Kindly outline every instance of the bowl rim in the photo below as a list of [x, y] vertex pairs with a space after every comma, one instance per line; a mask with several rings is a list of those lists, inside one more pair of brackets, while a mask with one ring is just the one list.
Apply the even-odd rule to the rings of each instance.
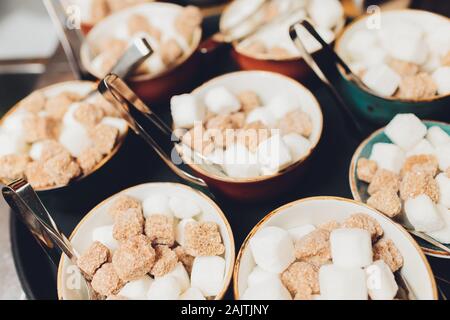
[[332, 200], [342, 202], [346, 202], [365, 207], [369, 209], [379, 216], [387, 222], [393, 224], [397, 229], [400, 232], [405, 236], [414, 247], [419, 255], [427, 270], [429, 279], [432, 286], [433, 296], [433, 300], [438, 300], [438, 290], [433, 271], [429, 263], [421, 249], [417, 243], [407, 231], [400, 225], [396, 223], [376, 210], [361, 202], [355, 200], [333, 196], [318, 196], [314, 197], [310, 197], [297, 200], [286, 204], [273, 210], [259, 221], [246, 237], [241, 246], [237, 255], [233, 275], [233, 292], [235, 300], [239, 300], [238, 279], [240, 268], [240, 263], [244, 252], [248, 247], [250, 239], [261, 229], [262, 225], [271, 220], [275, 216], [282, 213], [285, 210], [301, 203], [313, 201]]
[[[363, 203], [357, 187], [356, 171], [357, 163], [361, 156], [362, 151], [367, 145], [371, 141], [376, 137], [383, 133], [386, 127], [383, 127], [375, 131], [364, 140], [360, 144], [355, 151], [352, 157], [349, 168], [348, 178], [349, 184], [353, 199], [359, 202]], [[450, 259], [450, 254], [443, 251], [435, 250], [424, 247], [420, 247], [427, 255], [431, 255], [440, 258]], [[448, 126], [450, 127], [450, 123], [442, 122], [444, 121], [426, 120], [420, 120], [423, 122], [429, 124], [438, 124]], [[374, 207], [372, 209], [377, 211]]]
[[[78, 223], [69, 236], [68, 240], [72, 241], [73, 237], [77, 234], [82, 225], [91, 217], [96, 213], [99, 208], [109, 202], [114, 198], [120, 195], [131, 191], [140, 188], [150, 185], [159, 186], [169, 186], [183, 188], [198, 195], [211, 205], [212, 205], [219, 217], [224, 223], [230, 243], [230, 259], [229, 270], [227, 270], [224, 279], [224, 285], [220, 293], [216, 295], [214, 300], [222, 300], [231, 283], [236, 258], [235, 249], [235, 243], [233, 231], [225, 214], [216, 202], [200, 191], [183, 184], [171, 182], [150, 182], [148, 183], [144, 183], [130, 187], [110, 196], [102, 201], [89, 211]], [[62, 254], [59, 261], [57, 272], [57, 290], [58, 300], [63, 300], [62, 279], [62, 271], [64, 262], [67, 257], [63, 254]]]
[[[66, 185], [61, 185], [43, 188], [34, 188], [38, 192], [43, 192], [59, 190], [64, 188], [69, 187], [78, 182], [90, 176], [100, 169], [104, 166], [116, 155], [123, 145], [129, 132], [129, 127], [127, 123], [126, 131], [120, 135], [116, 144], [110, 153], [101, 160], [89, 173], [81, 175], [78, 177], [72, 180]], [[66, 85], [71, 86], [71, 85], [90, 84], [93, 90], [96, 88], [96, 83], [92, 81], [78, 80], [72, 80], [55, 83], [45, 87], [34, 90], [26, 96], [20, 100], [7, 111], [0, 119], [0, 128], [8, 117], [12, 116], [20, 107], [21, 102], [32, 94], [37, 91], [44, 92], [57, 88], [60, 86]], [[0, 177], [0, 183], [7, 185], [13, 180], [4, 179]]]
[[211, 179], [222, 182], [242, 184], [266, 181], [276, 178], [294, 170], [310, 158], [320, 142], [323, 135], [324, 119], [323, 112], [320, 104], [315, 95], [305, 86], [299, 82], [291, 78], [281, 74], [269, 71], [255, 70], [244, 70], [224, 74], [207, 81], [192, 91], [190, 94], [197, 95], [199, 91], [214, 84], [215, 82], [230, 76], [239, 76], [243, 74], [250, 74], [263, 75], [273, 77], [277, 77], [281, 80], [290, 82], [296, 86], [298, 90], [302, 90], [315, 101], [315, 106], [319, 112], [320, 120], [318, 124], [319, 128], [317, 141], [313, 144], [311, 146], [307, 154], [297, 161], [293, 163], [288, 167], [278, 173], [266, 176], [259, 176], [248, 178], [242, 178], [222, 177], [211, 173], [197, 165], [193, 164], [188, 161], [187, 165], [195, 171]]
[[[347, 82], [354, 84], [357, 88], [372, 97], [385, 100], [391, 102], [398, 102], [414, 104], [421, 103], [426, 103], [444, 100], [450, 97], [450, 93], [443, 95], [436, 95], [435, 97], [424, 99], [419, 100], [399, 98], [389, 97], [385, 97], [374, 94], [365, 88], [360, 86], [356, 83], [347, 78], [342, 67], [338, 65], [337, 68], [341, 77]], [[338, 55], [339, 53], [338, 51], [342, 46], [344, 35], [356, 27], [356, 25], [369, 18], [371, 14], [366, 13], [358, 17], [344, 27], [342, 31], [338, 36], [335, 41], [335, 50]], [[403, 13], [407, 12], [412, 13], [426, 14], [438, 18], [442, 20], [447, 20], [450, 24], [450, 18], [433, 12], [417, 9], [404, 8], [402, 9], [394, 9], [383, 11], [379, 14], [388, 13]]]
[[[106, 24], [111, 24], [110, 20], [117, 19], [117, 16], [123, 15], [128, 17], [136, 13], [140, 8], [144, 9], [157, 6], [164, 7], [172, 7], [181, 10], [186, 7], [173, 3], [161, 2], [154, 1], [123, 9], [111, 14], [104, 18], [94, 25], [87, 35], [82, 43], [80, 50], [81, 62], [84, 68], [92, 75], [98, 79], [103, 79], [103, 76], [99, 76], [99, 74], [92, 66], [92, 61], [89, 57], [88, 51], [89, 47], [89, 41], [92, 41], [93, 35], [97, 29]], [[194, 56], [200, 45], [203, 33], [201, 25], [196, 30], [189, 46], [191, 49], [173, 64], [167, 67], [162, 71], [154, 74], [146, 73], [129, 77], [129, 80], [133, 82], [141, 82], [153, 80], [161, 78], [170, 73], [185, 63]]]

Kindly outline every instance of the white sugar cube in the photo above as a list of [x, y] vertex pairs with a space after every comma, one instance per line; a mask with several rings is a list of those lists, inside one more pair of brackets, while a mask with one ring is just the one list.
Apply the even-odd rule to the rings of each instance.
[[443, 171], [447, 170], [450, 166], [450, 143], [446, 143], [448, 144], [438, 146], [436, 149], [436, 155], [438, 159], [439, 164], [439, 168], [442, 172]]
[[371, 154], [370, 159], [376, 162], [379, 168], [385, 169], [391, 171], [395, 173], [399, 173], [403, 166], [405, 159], [405, 155], [402, 149], [394, 144], [386, 143], [377, 143], [373, 145]]
[[201, 213], [201, 209], [195, 201], [195, 200], [183, 197], [171, 196], [169, 202], [169, 206], [176, 218], [183, 219], [193, 218]]
[[206, 300], [200, 290], [194, 287], [192, 287], [187, 290], [180, 296], [180, 300], [194, 300], [199, 301]]
[[388, 55], [386, 51], [383, 48], [379, 47], [374, 47], [367, 51], [366, 55], [365, 55], [363, 60], [366, 65], [366, 66], [370, 67], [371, 66], [376, 66], [385, 63], [387, 59]]
[[421, 195], [413, 199], [406, 200], [404, 207], [405, 212], [408, 219], [416, 231], [425, 232], [430, 232], [437, 231], [441, 229], [445, 226], [443, 220], [440, 216], [436, 206], [428, 195]]
[[1, 126], [1, 131], [3, 131], [9, 134], [10, 134], [23, 137], [25, 133], [24, 131], [23, 124], [24, 120], [29, 114], [29, 113], [25, 111], [21, 111], [20, 110], [16, 111], [12, 114], [4, 118], [3, 122]]
[[178, 224], [175, 231], [175, 236], [177, 243], [181, 245], [182, 246], [184, 246], [185, 242], [185, 228], [188, 223], [197, 222], [193, 219], [182, 219]]
[[277, 122], [275, 117], [267, 107], [261, 107], [255, 109], [249, 113], [246, 119], [246, 123], [251, 123], [261, 121], [266, 127], [271, 128], [275, 127]]
[[196, 257], [193, 264], [191, 276], [191, 282], [192, 286], [198, 288], [202, 293], [206, 297], [212, 297], [218, 295], [221, 291], [223, 287], [223, 283], [224, 279], [226, 262], [222, 257], [214, 256], [210, 256], [206, 257]]
[[272, 227], [266, 227], [257, 232], [250, 240], [250, 247], [256, 264], [266, 271], [274, 273], [280, 273], [287, 269], [292, 262], [295, 261], [294, 248], [293, 242], [288, 232], [280, 228], [271, 226]]
[[105, 124], [118, 129], [121, 135], [125, 134], [127, 130], [128, 126], [127, 122], [124, 120], [120, 118], [114, 117], [104, 117], [101, 121], [102, 124]]
[[322, 300], [368, 300], [368, 292], [366, 282], [366, 276], [364, 270], [360, 268], [343, 268], [332, 264], [330, 265], [325, 265], [320, 268], [319, 275], [319, 281], [321, 297]]
[[163, 276], [165, 277], [156, 278], [152, 284], [147, 294], [147, 300], [178, 300], [181, 293], [181, 289], [177, 279], [171, 276]]
[[369, 67], [361, 80], [366, 84], [366, 86], [381, 96], [389, 97], [393, 95], [397, 89], [401, 81], [401, 78], [398, 74], [385, 64], [381, 64], [375, 65]]
[[441, 128], [437, 126], [434, 126], [429, 128], [427, 133], [426, 138], [434, 147], [436, 147], [450, 143], [450, 136]]
[[260, 174], [260, 166], [257, 160], [256, 155], [250, 152], [246, 147], [239, 143], [235, 143], [227, 148], [224, 154], [224, 168], [228, 176], [238, 178], [249, 178], [257, 176]]
[[426, 139], [422, 139], [417, 145], [406, 153], [406, 157], [409, 157], [415, 155], [433, 155], [435, 154], [435, 150], [432, 144]]
[[145, 61], [145, 65], [146, 65], [151, 74], [157, 74], [165, 70], [166, 70], [166, 66], [164, 63], [160, 54], [155, 52]]
[[300, 108], [299, 102], [297, 98], [287, 93], [278, 94], [273, 97], [269, 102], [267, 106], [268, 110], [277, 118], [275, 119], [281, 119], [289, 113], [296, 110]]
[[82, 125], [75, 117], [75, 113], [80, 106], [80, 103], [74, 103], [70, 105], [67, 111], [64, 115], [63, 120], [63, 125], [66, 126], [70, 127], [73, 126], [82, 126]]
[[204, 121], [205, 116], [206, 112], [204, 107], [198, 100], [196, 96], [189, 94], [182, 94], [184, 95], [175, 96], [171, 98], [171, 112], [174, 123], [177, 128], [184, 128], [189, 129], [194, 127], [195, 123]]
[[397, 294], [398, 288], [394, 275], [391, 270], [389, 266], [382, 260], [376, 261], [365, 269], [367, 277], [367, 284], [369, 295], [372, 300], [393, 300]]
[[367, 230], [359, 229], [336, 229], [331, 232], [330, 236], [331, 254], [333, 262], [336, 266], [347, 268], [365, 267], [371, 264], [373, 257], [371, 235]]
[[30, 149], [29, 154], [30, 158], [34, 160], [34, 161], [38, 161], [41, 157], [43, 148], [43, 142], [35, 142], [37, 143], [33, 143]]
[[25, 148], [25, 143], [21, 140], [16, 137], [9, 134], [3, 133], [0, 132], [0, 156], [3, 156], [13, 154], [21, 153]]
[[258, 159], [262, 167], [270, 173], [274, 174], [282, 170], [288, 166], [292, 163], [292, 158], [291, 153], [289, 149], [284, 142], [282, 138], [278, 133], [260, 143], [258, 147]]
[[311, 148], [311, 142], [306, 138], [296, 133], [293, 133], [283, 136], [283, 141], [289, 149], [293, 161], [297, 161], [304, 158], [309, 152]]
[[224, 115], [239, 111], [241, 107], [240, 102], [236, 96], [223, 86], [219, 86], [211, 89], [206, 93], [204, 100], [207, 107], [212, 113]]
[[436, 181], [438, 185], [440, 193], [439, 202], [441, 204], [448, 208], [450, 208], [450, 178], [447, 177], [445, 173], [441, 173], [436, 177]]
[[414, 147], [416, 145], [426, 136], [427, 132], [427, 128], [418, 117], [413, 114], [399, 114], [394, 117], [386, 127], [384, 131], [391, 141], [398, 146], [404, 150], [407, 151]]
[[269, 279], [258, 284], [247, 288], [241, 298], [241, 300], [293, 300], [289, 292], [283, 285], [280, 279]]
[[397, 59], [408, 62], [414, 63], [420, 65], [426, 62], [429, 52], [429, 50], [423, 39], [415, 36], [397, 38], [396, 42], [391, 47], [387, 48], [389, 55]]
[[224, 150], [220, 148], [215, 148], [213, 152], [208, 155], [207, 154], [207, 159], [213, 163], [215, 164], [222, 165], [224, 164]]
[[83, 127], [79, 125], [72, 125], [70, 126], [66, 126], [62, 131], [59, 137], [59, 142], [70, 152], [73, 157], [78, 157], [87, 149], [92, 145], [92, 141], [89, 136], [88, 131]]
[[111, 251], [115, 251], [118, 247], [119, 245], [116, 239], [114, 239], [113, 234], [113, 225], [106, 225], [108, 226], [103, 226], [95, 228], [92, 232], [92, 240], [93, 242], [97, 241], [100, 242], [110, 249]]
[[444, 66], [435, 70], [433, 74], [432, 73], [432, 77], [438, 88], [438, 91], [439, 95], [446, 95], [450, 94], [450, 67], [446, 66]]
[[173, 213], [169, 206], [169, 197], [163, 194], [153, 194], [144, 199], [143, 204], [142, 202], [144, 216], [147, 218], [153, 215], [163, 215], [171, 217], [173, 216]]
[[258, 285], [269, 280], [279, 280], [280, 278], [279, 274], [274, 273], [265, 271], [261, 267], [257, 266], [255, 266], [255, 267], [249, 275], [247, 280], [247, 284], [249, 288], [250, 287]]
[[440, 230], [432, 232], [429, 232], [428, 235], [429, 235], [438, 241], [445, 244], [450, 244], [450, 209], [449, 209], [442, 205], [438, 205], [438, 209], [441, 216], [445, 222], [445, 227]]
[[354, 60], [360, 60], [364, 58], [369, 50], [372, 50], [376, 45], [377, 40], [375, 32], [366, 29], [362, 29], [354, 32], [347, 43], [347, 50], [350, 56]]
[[309, 14], [315, 23], [321, 27], [330, 29], [336, 26], [343, 17], [345, 13], [341, 4], [338, 0], [314, 0], [309, 3], [308, 10]]
[[128, 282], [119, 292], [118, 295], [126, 298], [132, 300], [143, 300], [147, 299], [147, 294], [154, 280], [150, 277], [146, 275], [140, 279]]
[[293, 241], [297, 241], [299, 240], [310, 233], [316, 229], [315, 225], [307, 224], [298, 227], [292, 228], [287, 230]]
[[[177, 280], [177, 282], [180, 288], [181, 292], [183, 292], [189, 288], [190, 286], [190, 280], [189, 275], [181, 262], [178, 262], [175, 268], [170, 272], [164, 276], [162, 277], [172, 277]], [[156, 279], [158, 278], [157, 276]]]

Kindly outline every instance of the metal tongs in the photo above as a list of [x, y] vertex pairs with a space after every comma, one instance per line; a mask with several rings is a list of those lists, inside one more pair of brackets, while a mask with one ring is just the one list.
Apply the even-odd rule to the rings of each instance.
[[[212, 162], [212, 161], [183, 142], [162, 119], [161, 119], [146, 105], [136, 95], [125, 83], [121, 78], [114, 74], [108, 74], [100, 83], [98, 89], [103, 96], [121, 112], [122, 116], [137, 135], [138, 135], [155, 150], [158, 155], [171, 170], [181, 178], [197, 186], [204, 188], [208, 187], [205, 181], [187, 172], [190, 171], [185, 165], [184, 161], [179, 156], [178, 152], [179, 148], [190, 151], [183, 155], [187, 156], [197, 164], [201, 164], [207, 170], [219, 176], [227, 176], [225, 172], [221, 166]], [[164, 137], [168, 141], [172, 141], [169, 145], [173, 148], [168, 153], [154, 140], [150, 126], [155, 127]]]
[[54, 264], [58, 266], [62, 251], [67, 256], [79, 272], [81, 281], [79, 290], [87, 297], [91, 300], [95, 298], [95, 293], [91, 286], [90, 282], [86, 280], [82, 272], [77, 266], [77, 262], [79, 255], [73, 247], [67, 238], [58, 228], [48, 211], [42, 203], [34, 190], [28, 182], [22, 179], [18, 179], [2, 189], [2, 193], [4, 198], [13, 211], [26, 226]]

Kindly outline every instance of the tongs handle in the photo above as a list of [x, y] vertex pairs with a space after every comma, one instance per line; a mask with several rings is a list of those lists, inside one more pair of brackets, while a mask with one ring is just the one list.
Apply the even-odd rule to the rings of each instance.
[[326, 84], [336, 101], [338, 106], [341, 110], [347, 125], [355, 137], [359, 140], [365, 138], [365, 133], [354, 114], [349, 108], [327, 75], [328, 72], [323, 64], [318, 62], [317, 58], [309, 53], [298, 34], [297, 29], [302, 26], [321, 44], [326, 53], [331, 56], [334, 61], [342, 66], [347, 71], [351, 72], [347, 65], [342, 60], [326, 42], [321, 37], [310, 23], [305, 20], [303, 20], [294, 24], [290, 27], [290, 37], [302, 54], [305, 61], [322, 81]]
[[29, 183], [23, 179], [18, 179], [2, 189], [2, 193], [4, 198], [14, 212], [27, 227], [44, 250], [53, 263], [57, 266], [61, 255], [60, 249], [63, 252], [75, 263], [78, 256], [67, 238], [60, 232], [51, 216]]
[[153, 138], [147, 127], [150, 123], [155, 126], [164, 134], [165, 138], [170, 139], [172, 143], [179, 143], [179, 138], [172, 134], [171, 128], [163, 121], [146, 105], [136, 95], [116, 74], [108, 74], [99, 84], [98, 89], [108, 101], [114, 105], [121, 113], [123, 117], [127, 122], [135, 133], [143, 138], [145, 142], [149, 144], [154, 149], [158, 155], [171, 170], [182, 179], [199, 187], [204, 188], [208, 187], [204, 180], [194, 176], [179, 167], [184, 166], [183, 161], [177, 161], [176, 165], [171, 158]]

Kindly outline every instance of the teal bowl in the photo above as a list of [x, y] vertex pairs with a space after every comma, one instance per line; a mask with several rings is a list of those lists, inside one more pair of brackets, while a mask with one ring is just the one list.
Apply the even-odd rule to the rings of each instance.
[[[368, 188], [368, 184], [358, 179], [356, 172], [357, 163], [360, 158], [369, 158], [374, 144], [379, 143], [392, 143], [392, 141], [388, 138], [384, 132], [384, 127], [375, 132], [364, 141], [360, 145], [355, 152], [351, 161], [349, 172], [349, 182], [353, 198], [358, 201], [366, 203], [369, 197], [367, 190]], [[419, 238], [415, 237], [420, 246], [427, 255], [434, 256], [440, 258], [445, 258], [450, 259], [450, 255], [444, 251]], [[435, 126], [442, 128], [446, 133], [450, 135], [450, 124], [436, 121], [426, 121], [428, 120], [422, 122], [429, 128]], [[445, 246], [450, 248], [450, 244]]]
[[[431, 99], [417, 101], [376, 96], [347, 78], [344, 74], [342, 70], [338, 68], [338, 75], [335, 84], [336, 87], [344, 99], [356, 114], [373, 123], [380, 125], [386, 125], [396, 114], [403, 113], [413, 113], [422, 119], [430, 119], [447, 121], [450, 114], [450, 95], [442, 96], [437, 96]], [[450, 31], [450, 19], [446, 17], [433, 13], [425, 11], [408, 9], [394, 10], [381, 13], [381, 22], [399, 17], [415, 21], [420, 21], [422, 26], [430, 33], [437, 29], [448, 28]], [[348, 41], [354, 32], [366, 28], [366, 24], [370, 23], [369, 19], [373, 19], [373, 15], [365, 15], [347, 26], [336, 42], [335, 50], [345, 61], [349, 61], [345, 45]]]

